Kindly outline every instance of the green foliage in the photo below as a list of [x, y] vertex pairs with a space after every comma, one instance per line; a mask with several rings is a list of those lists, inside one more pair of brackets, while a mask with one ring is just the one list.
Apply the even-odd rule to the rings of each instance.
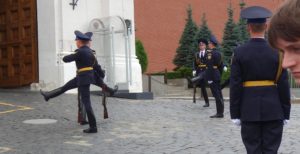
[[175, 71], [173, 72], [168, 72], [167, 75], [167, 79], [173, 79], [180, 78], [184, 78], [188, 76], [191, 77], [192, 75], [192, 68], [187, 67], [183, 66], [179, 68]]
[[223, 83], [230, 78], [230, 67], [228, 67], [227, 71], [223, 71], [221, 78], [221, 83]]
[[192, 67], [194, 55], [193, 53], [197, 50], [197, 44], [194, 39], [197, 31], [197, 27], [195, 23], [192, 18], [192, 9], [190, 5], [187, 10], [187, 13], [188, 17], [186, 20], [186, 22], [184, 30], [179, 42], [179, 47], [177, 48], [175, 58], [174, 57], [173, 62], [177, 67], [178, 68], [182, 66], [191, 67]]
[[[247, 21], [244, 19], [240, 18], [238, 24], [235, 24], [233, 20], [233, 10], [230, 3], [230, 5], [228, 9], [228, 20], [225, 27], [223, 37], [222, 47], [221, 50], [223, 54], [224, 58], [224, 63], [228, 65], [230, 62], [233, 51], [236, 47], [237, 46], [244, 43], [249, 40], [249, 34], [247, 30]], [[242, 10], [246, 4], [243, 2], [241, 2], [240, 5], [240, 9]]]
[[167, 75], [167, 79], [173, 79], [182, 78], [183, 77], [181, 73], [176, 71], [174, 72], [168, 72]]
[[196, 41], [200, 39], [200, 38], [204, 39], [209, 40], [212, 33], [207, 24], [206, 16], [205, 13], [202, 15], [201, 22], [201, 24], [199, 29], [196, 35], [195, 39]]
[[148, 64], [148, 58], [142, 43], [140, 40], [136, 40], [135, 44], [136, 46], [136, 53], [137, 59], [138, 59], [142, 69], [142, 73], [146, 72]]
[[191, 78], [192, 74], [192, 68], [182, 66], [182, 67], [179, 68], [175, 71], [171, 72], [167, 72], [166, 74], [164, 72], [154, 73], [150, 75], [166, 75], [167, 78], [167, 79], [171, 79], [184, 78], [188, 76], [190, 76]]
[[[242, 44], [249, 40], [250, 36], [248, 31], [247, 30], [247, 23], [246, 19], [244, 19], [240, 17], [238, 24], [239, 34], [240, 36], [238, 42], [240, 44]], [[242, 10], [245, 6], [246, 4], [243, 2], [241, 2], [240, 5], [240, 10]]]
[[230, 5], [228, 9], [228, 20], [226, 23], [226, 25], [224, 31], [222, 45], [221, 51], [222, 51], [224, 58], [224, 62], [225, 64], [229, 64], [233, 51], [233, 50], [236, 46], [237, 43], [239, 39], [239, 30], [240, 29], [236, 28], [236, 24], [234, 23], [233, 16], [233, 10], [230, 3]]
[[192, 70], [193, 72], [192, 68], [188, 67], [183, 67], [185, 66], [181, 67], [176, 71], [179, 72], [180, 72], [183, 78], [184, 77], [189, 77], [187, 76], [192, 77]]

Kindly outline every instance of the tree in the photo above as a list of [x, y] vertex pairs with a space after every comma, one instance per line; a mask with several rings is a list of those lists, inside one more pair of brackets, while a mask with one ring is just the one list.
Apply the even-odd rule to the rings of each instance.
[[200, 39], [200, 38], [204, 39], [209, 40], [212, 33], [207, 24], [206, 16], [204, 12], [201, 19], [201, 24], [195, 38], [196, 41]]
[[179, 68], [183, 66], [190, 67], [192, 67], [194, 55], [193, 53], [197, 50], [197, 44], [194, 38], [196, 38], [195, 37], [197, 30], [197, 26], [195, 23], [192, 18], [192, 9], [190, 5], [188, 6], [187, 13], [188, 17], [186, 20], [186, 22], [185, 27], [179, 42], [179, 47], [177, 48], [175, 58], [173, 59], [173, 63]]
[[142, 73], [146, 72], [148, 64], [148, 58], [142, 43], [140, 40], [136, 40], [135, 44], [136, 46], [136, 53], [137, 59], [138, 59], [142, 69]]
[[[246, 19], [244, 19], [240, 17], [239, 19], [238, 26], [239, 31], [240, 35], [239, 40], [239, 44], [242, 44], [249, 40], [249, 34], [247, 30], [247, 23]], [[242, 10], [245, 6], [246, 4], [243, 2], [241, 2], [240, 5], [240, 10]]]
[[233, 17], [233, 10], [231, 4], [230, 4], [228, 9], [228, 20], [226, 23], [223, 36], [222, 46], [221, 50], [223, 54], [224, 58], [224, 62], [225, 64], [229, 64], [233, 51], [233, 50], [236, 46], [236, 45], [239, 40], [239, 30], [234, 22]]

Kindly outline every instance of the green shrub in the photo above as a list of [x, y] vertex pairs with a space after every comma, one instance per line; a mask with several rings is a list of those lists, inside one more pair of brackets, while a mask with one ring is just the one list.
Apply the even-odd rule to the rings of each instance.
[[183, 77], [181, 73], [176, 71], [174, 72], [168, 72], [167, 75], [167, 79], [173, 79], [182, 78]]
[[146, 72], [148, 64], [148, 60], [147, 55], [143, 46], [142, 42], [140, 40], [136, 40], [136, 53], [137, 59], [138, 59], [141, 66], [142, 72], [142, 73]]
[[181, 72], [175, 71], [174, 72], [170, 72], [164, 73], [165, 72], [154, 73], [150, 74], [153, 76], [158, 75], [166, 75], [167, 79], [172, 79], [183, 78], [184, 77]]
[[192, 70], [193, 72], [192, 68], [182, 66], [182, 68], [181, 66], [178, 70], [177, 68], [177, 71], [175, 71], [181, 73], [182, 77], [189, 77], [187, 76], [192, 77]]

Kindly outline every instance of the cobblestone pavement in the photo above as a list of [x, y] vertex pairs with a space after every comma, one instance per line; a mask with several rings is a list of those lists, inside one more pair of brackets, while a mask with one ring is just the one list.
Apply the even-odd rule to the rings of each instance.
[[[47, 102], [43, 101], [41, 96], [37, 93], [33, 92], [12, 93], [6, 92], [0, 92], [0, 153], [35, 154], [239, 154], [246, 153], [240, 137], [240, 127], [234, 126], [230, 120], [228, 110], [228, 102], [226, 102], [225, 115], [225, 119], [210, 119], [209, 116], [215, 113], [215, 105], [212, 100], [210, 108], [203, 108], [203, 101], [199, 101], [194, 105], [191, 100], [167, 99], [141, 100], [133, 100], [113, 98], [108, 98], [108, 103], [109, 119], [103, 120], [103, 109], [100, 103], [100, 97], [93, 94], [91, 98], [97, 119], [99, 132], [96, 134], [85, 134], [81, 131], [88, 126], [80, 126], [76, 123], [77, 117], [77, 102], [76, 95], [66, 94], [58, 97]], [[290, 123], [284, 129], [284, 134], [279, 153], [284, 154], [295, 154], [300, 153], [300, 104], [293, 104]], [[30, 119], [55, 119], [58, 123], [40, 125], [26, 124], [22, 121]]]

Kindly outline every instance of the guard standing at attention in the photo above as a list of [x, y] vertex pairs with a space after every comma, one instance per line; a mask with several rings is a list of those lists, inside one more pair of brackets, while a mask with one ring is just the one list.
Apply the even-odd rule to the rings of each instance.
[[213, 96], [214, 96], [216, 103], [216, 107], [217, 113], [214, 115], [210, 116], [210, 118], [222, 118], [224, 117], [223, 112], [224, 114], [224, 108], [223, 97], [222, 95], [220, 82], [221, 80], [221, 74], [223, 70], [223, 65], [222, 58], [221, 54], [217, 49], [218, 42], [215, 36], [211, 35], [209, 43], [209, 46], [210, 50], [207, 50], [207, 69], [205, 75], [205, 77], [208, 83], [211, 90]]
[[195, 59], [193, 69], [193, 75], [195, 76], [197, 76], [190, 80], [193, 84], [197, 84], [200, 86], [202, 95], [203, 96], [205, 101], [205, 105], [202, 107], [209, 107], [209, 102], [207, 93], [206, 88], [206, 83], [207, 83], [204, 77], [204, 76], [207, 66], [206, 64], [208, 59], [207, 58], [207, 53], [206, 48], [208, 44], [208, 41], [205, 39], [199, 39], [198, 43], [200, 51], [195, 53]]
[[281, 67], [282, 58], [281, 54], [270, 47], [264, 37], [265, 31], [267, 27], [266, 18], [269, 18], [273, 14], [265, 8], [258, 6], [253, 6], [243, 9], [241, 12], [241, 17], [247, 19], [248, 30], [251, 37], [249, 41], [235, 49], [232, 59], [230, 81], [230, 111], [232, 122], [237, 125], [241, 125], [241, 136], [247, 152], [249, 154], [259, 154], [263, 153], [268, 154], [276, 154], [281, 143], [284, 122], [287, 122], [290, 117], [290, 91], [288, 81], [288, 75], [286, 70]]

